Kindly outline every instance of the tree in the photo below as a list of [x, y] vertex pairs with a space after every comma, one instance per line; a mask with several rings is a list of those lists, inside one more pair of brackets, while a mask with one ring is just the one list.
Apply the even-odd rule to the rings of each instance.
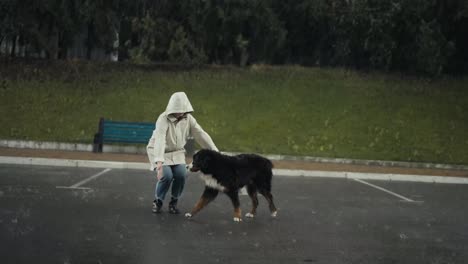
[[169, 60], [172, 62], [186, 64], [202, 64], [206, 62], [206, 57], [203, 51], [196, 47], [191, 39], [189, 39], [186, 33], [183, 28], [184, 27], [179, 26], [176, 31], [173, 38], [170, 43], [168, 52]]

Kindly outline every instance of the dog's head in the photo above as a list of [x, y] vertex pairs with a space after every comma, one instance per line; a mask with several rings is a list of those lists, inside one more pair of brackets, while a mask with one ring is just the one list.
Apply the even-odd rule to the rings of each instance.
[[211, 150], [205, 149], [203, 149], [199, 151], [193, 156], [193, 160], [191, 168], [190, 166], [190, 171], [195, 172], [200, 171], [206, 174], [211, 173], [210, 167], [210, 163], [214, 158], [217, 153], [217, 152]]

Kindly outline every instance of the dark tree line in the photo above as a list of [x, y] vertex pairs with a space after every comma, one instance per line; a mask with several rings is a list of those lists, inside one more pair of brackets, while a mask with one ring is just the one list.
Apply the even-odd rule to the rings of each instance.
[[91, 58], [92, 51], [97, 48], [110, 52], [118, 50], [120, 61], [129, 59], [141, 62], [169, 62], [193, 64], [209, 63], [246, 65], [255, 63], [336, 66], [437, 75], [443, 73], [468, 73], [468, 0], [462, 0], [214, 0], [0, 0], [0, 44], [10, 56], [40, 56], [52, 59], [67, 59], [68, 50], [79, 41], [87, 50], [86, 57]]

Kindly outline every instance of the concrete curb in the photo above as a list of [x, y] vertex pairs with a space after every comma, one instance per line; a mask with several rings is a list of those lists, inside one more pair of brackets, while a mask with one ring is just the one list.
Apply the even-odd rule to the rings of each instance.
[[[303, 156], [277, 155], [273, 154], [260, 154], [272, 160], [301, 161], [307, 161], [319, 163], [351, 164], [356, 165], [380, 166], [410, 168], [431, 169], [462, 170], [468, 170], [468, 166], [462, 165], [440, 164], [431, 163], [411, 162], [386, 161], [380, 160], [365, 160], [349, 159], [327, 158]], [[93, 148], [92, 144], [71, 143], [55, 142], [26, 141], [16, 140], [0, 140], [0, 147], [15, 148], [40, 149], [55, 150], [78, 151], [85, 151], [92, 152]], [[110, 153], [146, 154], [146, 146], [132, 146], [110, 145], [103, 145], [103, 152]], [[236, 152], [222, 152], [229, 155], [240, 154]]]
[[[345, 172], [321, 171], [293, 170], [279, 169], [274, 169], [273, 171], [275, 175], [285, 176], [308, 177], [336, 178], [353, 179], [381, 180], [388, 181], [397, 181], [416, 182], [433, 183], [456, 184], [468, 184], [468, 178], [458, 177], [436, 176], [407, 175], [401, 174], [389, 174], [367, 173]], [[79, 167], [105, 168], [116, 169], [128, 169], [149, 170], [148, 163], [130, 162], [120, 162], [104, 161], [82, 160], [54, 159], [43, 158], [23, 157], [16, 157], [0, 156], [0, 164], [34, 165], [45, 166]]]
[[[74, 143], [52, 142], [31, 141], [9, 140], [0, 140], [0, 147], [12, 148], [27, 149], [55, 150], [74, 151], [82, 151], [93, 152], [93, 145], [91, 144]], [[146, 154], [146, 146], [131, 146], [109, 145], [103, 145], [103, 152], [110, 153], [116, 153], [139, 154]]]
[[149, 170], [148, 163], [130, 162], [99, 161], [91, 160], [81, 160], [59, 159], [46, 158], [24, 157], [16, 157], [0, 156], [0, 164], [30, 165], [47, 166], [74, 167], [106, 168], [117, 169], [130, 169]]

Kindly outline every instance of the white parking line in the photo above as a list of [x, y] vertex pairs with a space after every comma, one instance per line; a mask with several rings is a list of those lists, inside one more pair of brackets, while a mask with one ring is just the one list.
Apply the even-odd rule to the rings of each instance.
[[86, 187], [81, 187], [79, 186], [83, 185], [88, 182], [95, 179], [104, 174], [112, 170], [109, 168], [106, 169], [90, 177], [72, 185], [68, 187], [64, 186], [56, 186], [56, 188], [69, 189], [91, 189]]
[[353, 179], [356, 181], [361, 183], [372, 187], [382, 191], [390, 194], [404, 200], [404, 201], [411, 202], [422, 202], [420, 201], [415, 201], [411, 199], [398, 194], [381, 187], [378, 186], [367, 182], [359, 179]]
[[73, 189], [77, 190], [75, 189], [82, 190], [91, 190], [91, 188], [85, 187], [74, 187], [60, 186], [56, 186], [57, 189]]

